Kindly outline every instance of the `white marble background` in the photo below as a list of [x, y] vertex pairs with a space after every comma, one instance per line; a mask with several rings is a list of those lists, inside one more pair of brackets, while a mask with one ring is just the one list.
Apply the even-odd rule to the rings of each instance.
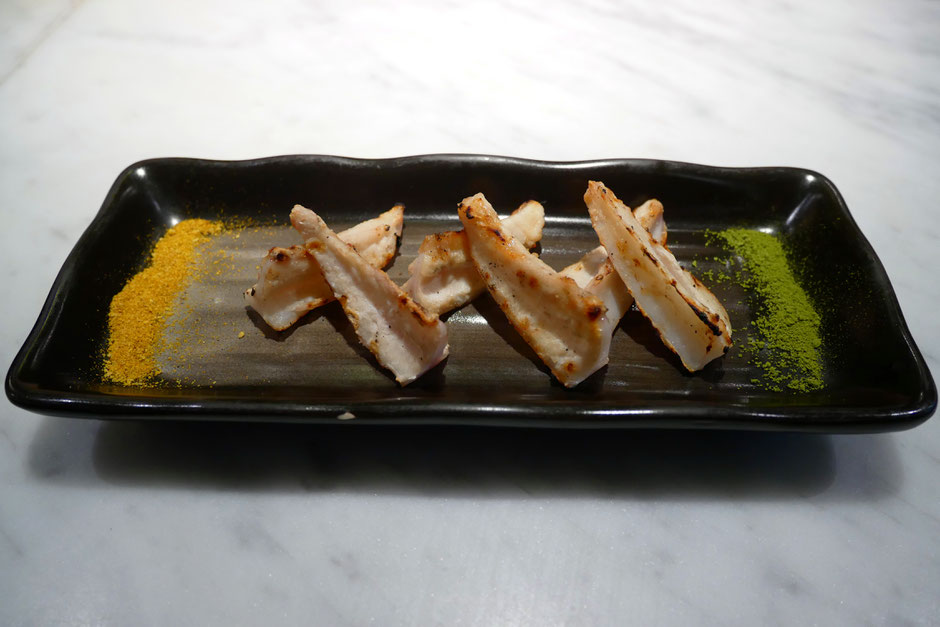
[[[940, 418], [904, 434], [840, 436], [669, 433], [612, 435], [445, 431], [386, 433], [240, 426], [132, 425], [40, 418], [1, 402], [0, 409], [0, 625], [320, 624], [325, 625], [936, 624], [940, 613]], [[0, 251], [7, 297], [0, 311], [0, 362], [6, 367], [25, 338], [62, 261], [97, 209], [116, 173], [137, 159], [160, 156], [244, 158], [290, 153], [318, 153], [368, 157], [440, 152], [478, 152], [557, 160], [646, 156], [722, 165], [794, 165], [822, 171], [838, 185], [893, 281], [909, 325], [936, 376], [939, 370], [937, 247], [940, 236], [940, 6], [935, 2], [522, 2], [294, 2], [0, 0]]]

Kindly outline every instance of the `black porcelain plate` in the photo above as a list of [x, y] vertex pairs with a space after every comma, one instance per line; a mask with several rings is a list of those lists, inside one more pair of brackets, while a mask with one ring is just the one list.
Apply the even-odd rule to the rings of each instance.
[[[13, 403], [39, 412], [104, 418], [133, 417], [317, 422], [451, 424], [575, 427], [732, 428], [819, 431], [877, 431], [910, 428], [934, 412], [938, 396], [932, 378], [908, 331], [884, 269], [852, 219], [836, 188], [818, 173], [790, 168], [731, 169], [642, 160], [555, 163], [486, 156], [439, 155], [382, 160], [295, 156], [235, 162], [176, 159], [149, 160], [131, 166], [118, 177], [99, 212], [66, 261], [32, 331], [9, 371], [5, 388]], [[462, 198], [480, 191], [503, 213], [531, 197], [545, 204], [547, 219], [540, 255], [558, 269], [597, 244], [582, 199], [588, 179], [602, 180], [630, 206], [654, 196], [665, 204], [670, 246], [681, 263], [704, 275], [729, 253], [706, 239], [704, 230], [741, 226], [775, 233], [787, 244], [799, 277], [822, 316], [824, 388], [811, 393], [773, 392], [754, 382], [761, 374], [738, 348], [695, 375], [687, 374], [638, 312], [629, 312], [614, 335], [610, 364], [572, 391], [557, 385], [486, 294], [447, 318], [452, 353], [446, 363], [408, 387], [400, 388], [357, 343], [351, 328], [335, 302], [308, 315], [292, 331], [273, 333], [245, 307], [240, 293], [254, 282], [259, 257], [269, 246], [295, 243], [286, 218], [295, 202], [315, 209], [338, 230], [402, 202], [407, 206], [401, 250], [388, 274], [400, 283], [423, 235], [459, 227], [455, 207]], [[199, 344], [185, 364], [168, 361], [163, 371], [185, 383], [152, 388], [126, 387], [101, 382], [100, 364], [109, 301], [145, 262], [153, 244], [171, 224], [190, 217], [250, 219], [270, 227], [251, 229], [218, 245], [226, 270], [219, 280], [204, 282], [196, 296]], [[751, 301], [734, 282], [712, 284], [714, 293], [727, 304], [739, 347], [753, 316]]]

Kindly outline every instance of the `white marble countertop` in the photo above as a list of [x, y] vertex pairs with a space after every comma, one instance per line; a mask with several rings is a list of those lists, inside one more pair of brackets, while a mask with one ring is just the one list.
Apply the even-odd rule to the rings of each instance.
[[[38, 417], [2, 399], [0, 410], [0, 625], [348, 624], [353, 625], [741, 624], [898, 625], [935, 623], [940, 612], [940, 418], [907, 432], [886, 435], [826, 436], [716, 433], [608, 434], [426, 431], [405, 436], [287, 427], [118, 424]], [[378, 157], [440, 152], [488, 153], [554, 160], [641, 156], [733, 166], [790, 165], [819, 170], [834, 181], [887, 269], [915, 339], [936, 376], [940, 371], [937, 246], [940, 241], [940, 6], [932, 2], [659, 2], [358, 3], [285, 1], [273, 3], [14, 0], [0, 3], [0, 258], [8, 274], [6, 305], [0, 311], [0, 361], [8, 365], [29, 331], [63, 259], [97, 210], [116, 173], [142, 157], [181, 156], [234, 159], [293, 153]]]

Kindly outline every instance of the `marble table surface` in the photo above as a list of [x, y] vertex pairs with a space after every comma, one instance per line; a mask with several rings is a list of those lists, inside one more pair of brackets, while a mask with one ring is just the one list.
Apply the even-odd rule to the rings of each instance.
[[[738, 624], [894, 625], [935, 624], [940, 613], [940, 418], [895, 434], [841, 436], [728, 433], [564, 433], [476, 430], [376, 431], [247, 425], [136, 424], [45, 418], [14, 408], [4, 397], [0, 411], [0, 625], [138, 625], [279, 624], [361, 625]], [[887, 269], [912, 332], [935, 376], [940, 370], [938, 251], [940, 232], [940, 4], [925, 1], [875, 2], [562, 2], [302, 2], [5, 0], [0, 6], [0, 260], [8, 275], [6, 303], [0, 310], [0, 356], [8, 365], [32, 325], [59, 267], [122, 168], [143, 157], [178, 156], [235, 159], [296, 153], [378, 157], [443, 152], [499, 154], [551, 160], [645, 157], [734, 166], [789, 165], [819, 170], [834, 181]]]

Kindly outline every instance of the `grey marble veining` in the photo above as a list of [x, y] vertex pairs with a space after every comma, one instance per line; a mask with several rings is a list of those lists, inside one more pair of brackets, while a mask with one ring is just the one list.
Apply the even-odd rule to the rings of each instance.
[[[234, 425], [121, 424], [42, 418], [12, 407], [4, 398], [0, 416], [0, 623], [14, 625], [78, 624], [571, 625], [638, 624], [918, 625], [935, 623], [940, 607], [940, 425], [936, 418], [907, 433], [855, 436], [683, 433], [570, 434], [491, 431], [365, 432]], [[344, 3], [129, 2], [44, 0], [0, 5], [0, 210], [5, 219], [0, 259], [7, 272], [7, 303], [0, 311], [0, 349], [7, 365], [28, 333], [62, 261], [98, 208], [116, 173], [135, 160], [161, 155], [239, 159], [296, 152], [378, 157], [437, 152], [474, 152], [546, 159], [645, 157], [739, 166], [790, 165], [815, 169], [834, 180], [891, 278], [909, 326], [935, 375], [940, 361], [936, 268], [940, 221], [933, 205], [940, 192], [940, 7], [934, 2], [622, 3], [618, 2]]]

